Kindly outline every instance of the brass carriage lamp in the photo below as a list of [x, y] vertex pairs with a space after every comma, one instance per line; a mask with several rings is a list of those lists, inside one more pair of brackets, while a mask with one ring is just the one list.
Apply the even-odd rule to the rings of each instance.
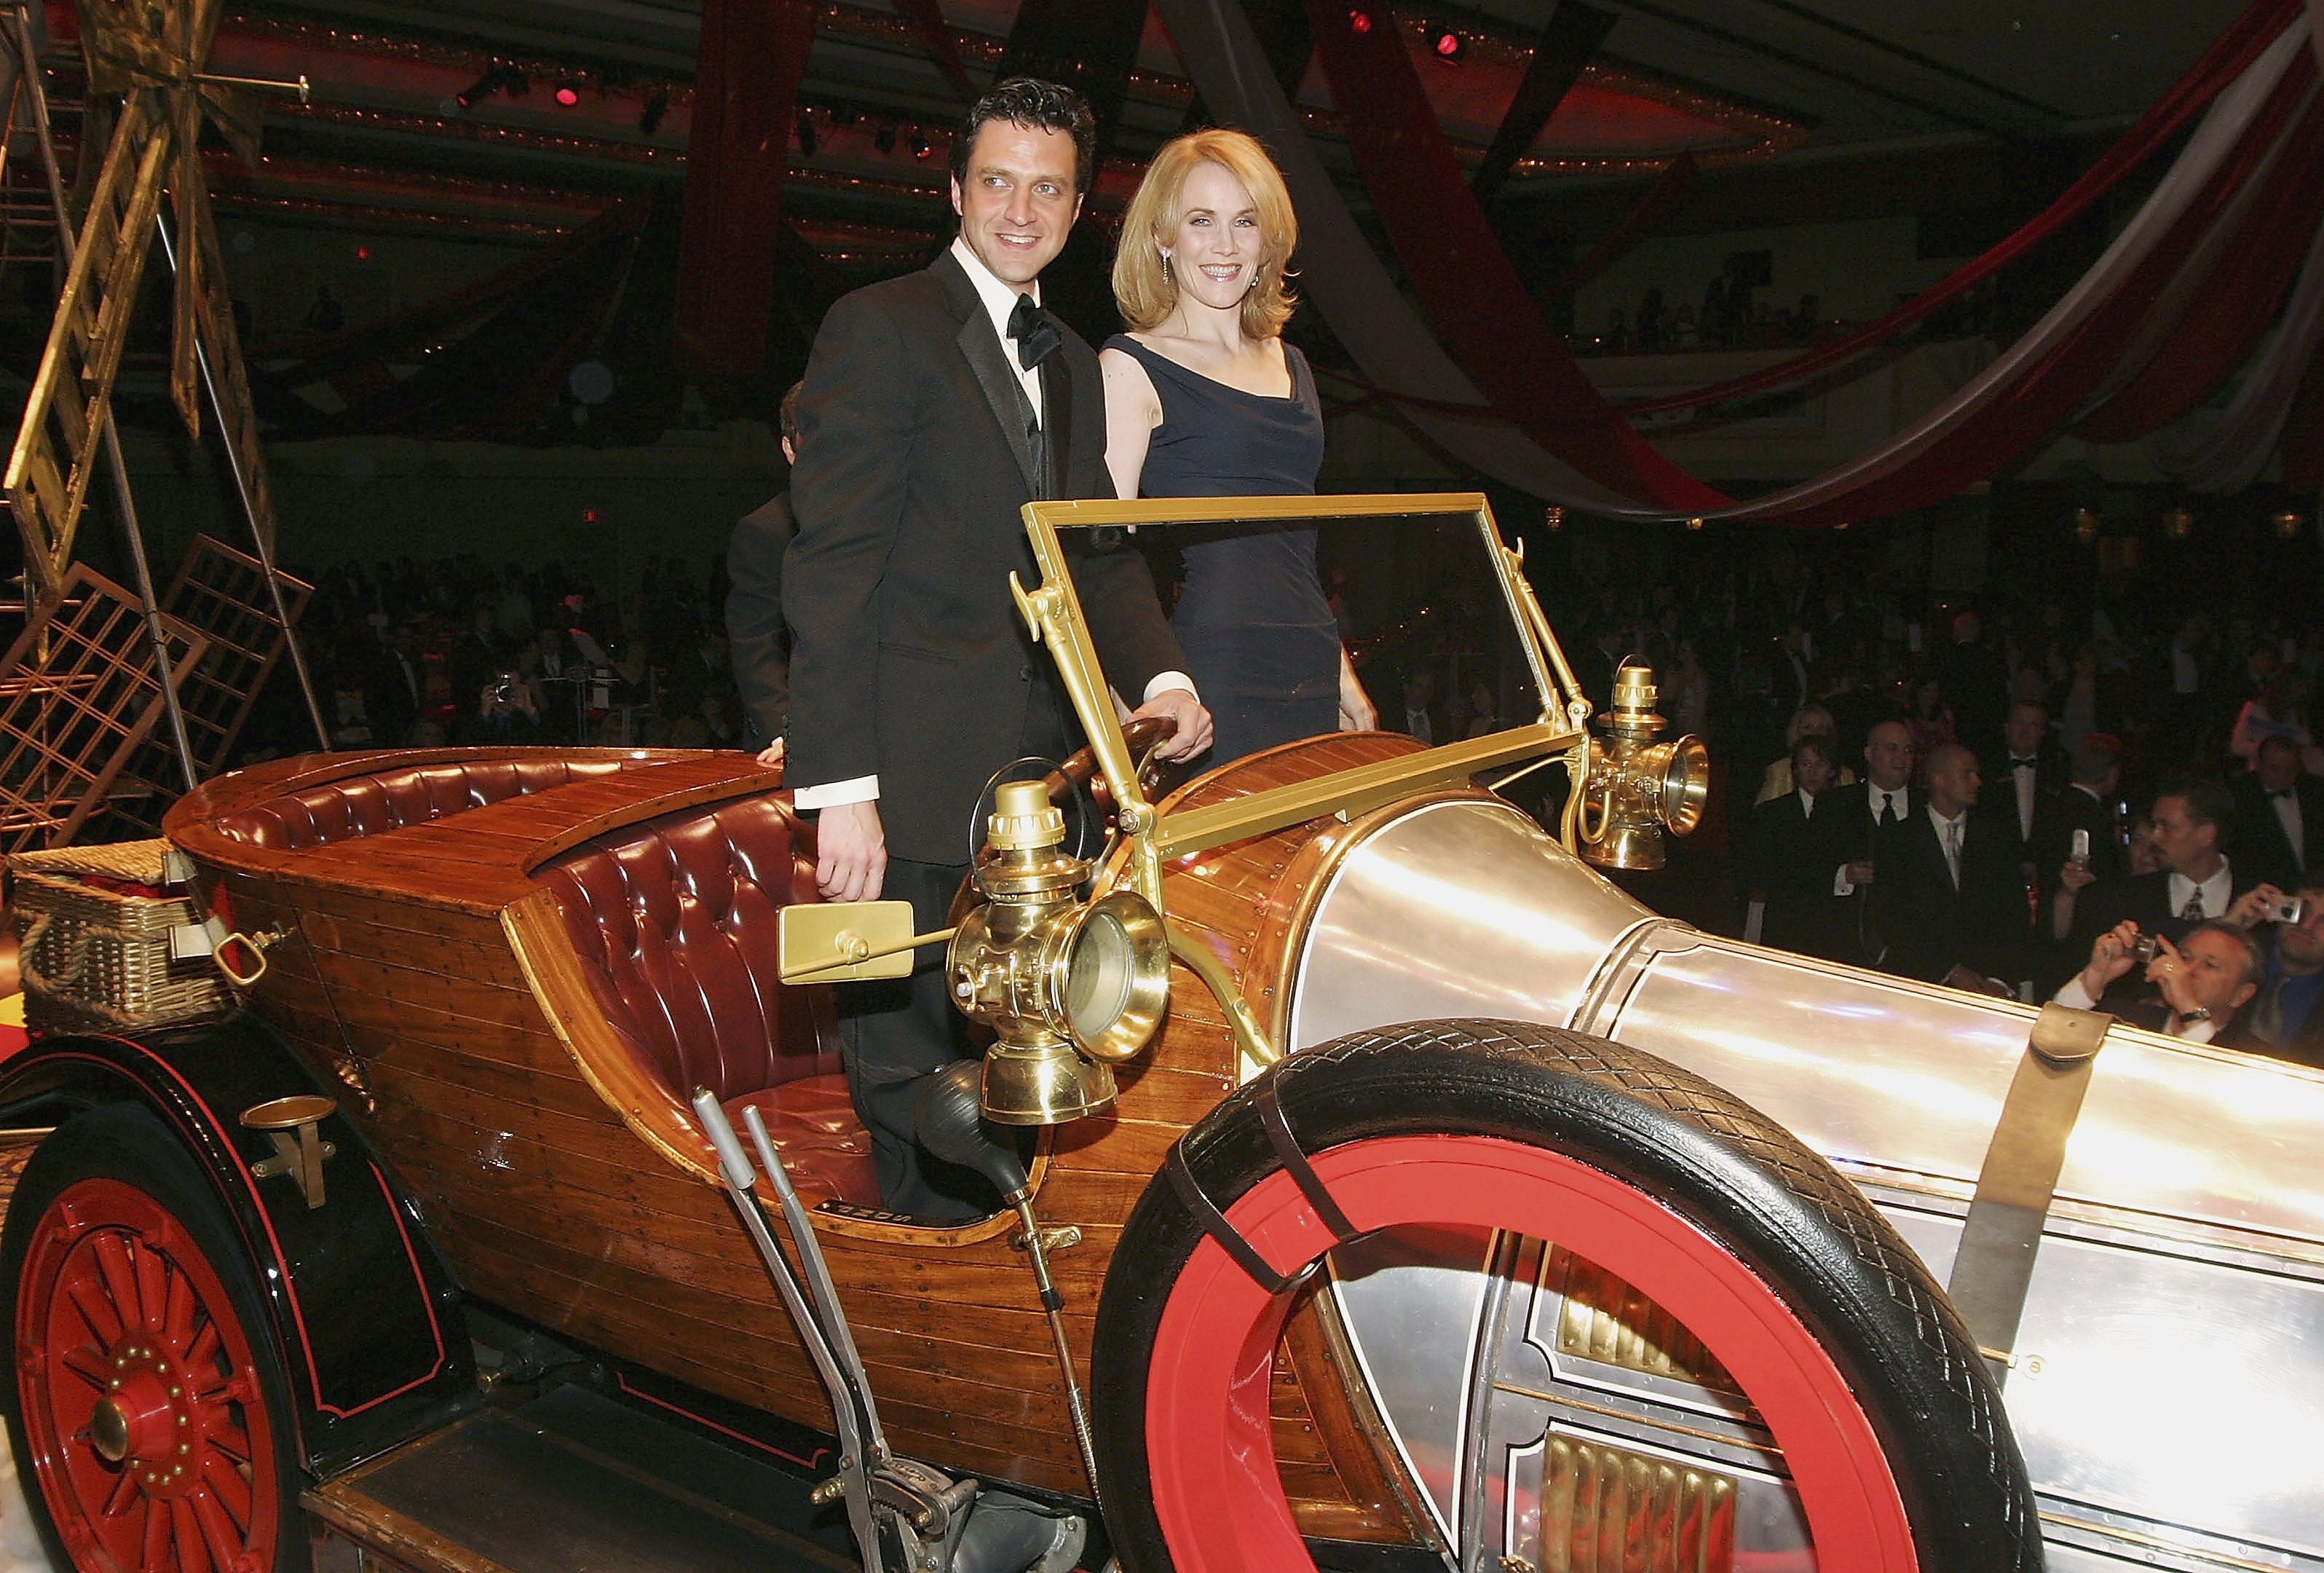
[[1655, 711], [1657, 691], [1650, 667], [1626, 663], [1618, 672], [1609, 713], [1600, 717], [1608, 737], [1590, 741], [1590, 768], [1583, 788], [1579, 833], [1584, 859], [1600, 866], [1633, 870], [1654, 870], [1665, 866], [1664, 831], [1686, 836], [1700, 823], [1708, 791], [1709, 762], [1706, 746], [1692, 734], [1660, 743], [1652, 740], [1667, 724]]
[[1042, 782], [1023, 781], [998, 787], [986, 842], [971, 876], [985, 901], [963, 920], [948, 948], [947, 977], [955, 1005], [994, 1029], [998, 1041], [985, 1056], [980, 1092], [985, 1119], [1002, 1124], [1043, 1125], [1064, 1123], [1108, 1107], [1117, 1096], [1110, 1062], [1126, 1059], [1145, 1047], [1161, 1022], [1167, 1001], [1169, 950], [1163, 921], [1146, 899], [1127, 888], [1087, 902], [1076, 894], [1093, 865], [1064, 851], [1065, 821]]

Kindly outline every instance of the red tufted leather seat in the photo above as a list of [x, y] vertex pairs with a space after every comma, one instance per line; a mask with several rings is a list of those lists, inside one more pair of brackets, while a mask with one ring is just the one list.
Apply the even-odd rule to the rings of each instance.
[[615, 760], [573, 761], [554, 756], [486, 760], [414, 765], [350, 777], [287, 793], [219, 820], [217, 828], [228, 837], [271, 849], [302, 848], [363, 837], [443, 818], [474, 808], [621, 770], [626, 762]]
[[879, 1205], [870, 1143], [844, 1086], [829, 986], [785, 986], [777, 980], [777, 912], [794, 900], [815, 900], [813, 859], [798, 848], [799, 825], [786, 800], [762, 795], [667, 814], [585, 843], [535, 874], [552, 891], [604, 1017], [638, 1063], [682, 1103], [699, 1087], [713, 1089], [739, 1125], [744, 1106], [758, 1106], [807, 1205], [827, 1199]]

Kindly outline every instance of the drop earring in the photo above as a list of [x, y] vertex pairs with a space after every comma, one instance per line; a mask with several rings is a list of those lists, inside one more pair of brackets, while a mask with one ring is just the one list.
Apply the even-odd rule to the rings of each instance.
[[1172, 274], [1171, 254], [1163, 251], [1160, 254], [1163, 273], [1167, 281], [1171, 279]]

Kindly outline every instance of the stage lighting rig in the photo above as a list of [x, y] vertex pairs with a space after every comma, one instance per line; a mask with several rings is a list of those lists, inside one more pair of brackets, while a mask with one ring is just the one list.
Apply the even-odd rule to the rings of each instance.
[[1453, 29], [1443, 27], [1431, 27], [1427, 35], [1431, 52], [1437, 60], [1449, 63], [1457, 63], [1465, 56], [1466, 43], [1464, 36]]

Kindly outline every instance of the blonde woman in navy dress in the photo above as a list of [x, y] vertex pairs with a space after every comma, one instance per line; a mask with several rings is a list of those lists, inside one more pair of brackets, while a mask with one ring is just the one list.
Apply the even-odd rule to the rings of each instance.
[[[1305, 358], [1280, 337], [1294, 305], [1284, 271], [1296, 242], [1296, 217], [1280, 174], [1257, 142], [1240, 132], [1208, 129], [1176, 139], [1157, 153], [1126, 216], [1111, 280], [1129, 332], [1111, 338], [1101, 354], [1108, 420], [1107, 463], [1123, 498], [1313, 494], [1325, 444], [1320, 404]], [[1319, 732], [1372, 728], [1376, 713], [1349, 663], [1316, 568], [1314, 528], [1228, 534], [1182, 530], [1186, 578], [1172, 620], [1192, 677], [1215, 718], [1213, 765]]]

